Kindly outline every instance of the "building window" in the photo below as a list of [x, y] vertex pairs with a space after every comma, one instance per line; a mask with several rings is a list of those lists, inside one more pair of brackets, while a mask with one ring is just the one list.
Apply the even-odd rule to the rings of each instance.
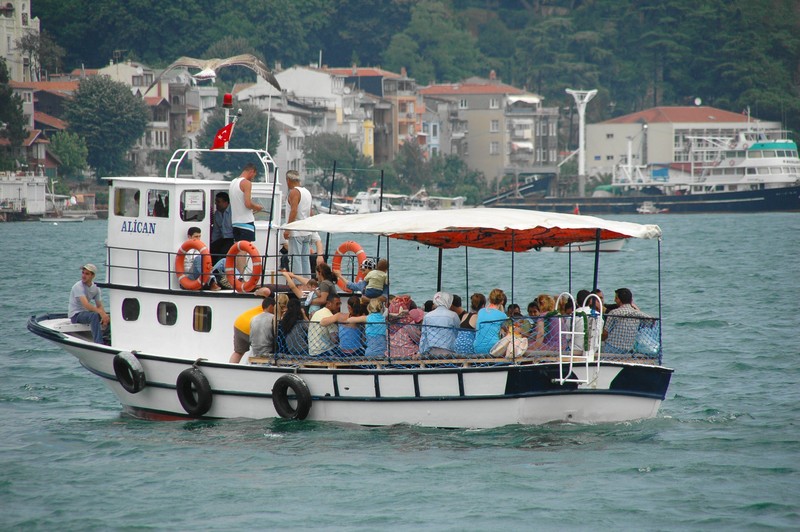
[[614, 156], [612, 155], [607, 155], [605, 160], [612, 161], [614, 160]]
[[494, 133], [499, 132], [499, 120], [491, 120], [490, 125], [490, 132]]
[[607, 133], [606, 136], [607, 139], [612, 139], [614, 138], [614, 134], [612, 133]]
[[468, 109], [468, 103], [467, 99], [460, 99], [459, 102], [459, 109]]
[[499, 155], [500, 152], [499, 147], [499, 142], [495, 141], [491, 141], [489, 149], [490, 155]]
[[163, 325], [172, 326], [177, 322], [177, 308], [175, 304], [170, 302], [159, 302], [157, 308], [157, 318], [159, 323]]
[[132, 298], [125, 298], [122, 303], [122, 314], [123, 320], [128, 321], [134, 321], [138, 320], [140, 313], [140, 304], [138, 299]]
[[438, 124], [434, 123], [435, 124], [431, 124], [431, 134], [432, 138], [437, 138], [439, 137], [439, 133]]
[[195, 306], [193, 314], [193, 329], [197, 332], [210, 332], [211, 326], [212, 311], [210, 307], [206, 306]]
[[499, 109], [499, 100], [496, 98], [490, 98], [489, 101], [489, 108], [492, 109]]

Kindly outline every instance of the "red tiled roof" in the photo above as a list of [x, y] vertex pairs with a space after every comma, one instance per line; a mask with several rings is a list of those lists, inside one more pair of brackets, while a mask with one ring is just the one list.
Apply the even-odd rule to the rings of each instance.
[[[49, 144], [49, 140], [42, 138], [38, 138], [41, 136], [42, 130], [34, 129], [28, 131], [28, 136], [23, 142], [22, 146], [28, 147], [35, 143], [42, 143]], [[10, 146], [10, 140], [6, 138], [0, 138], [0, 146]]]
[[85, 69], [75, 68], [70, 74], [71, 76], [76, 77], [80, 77], [84, 75], [88, 77], [91, 76], [95, 76], [99, 74], [99, 69]]
[[162, 97], [158, 96], [147, 96], [149, 97], [144, 97], [143, 99], [146, 105], [153, 107], [160, 105], [162, 102], [166, 102], [166, 99]]
[[380, 77], [398, 79], [402, 78], [402, 75], [375, 67], [356, 67], [355, 69], [352, 67], [338, 67], [336, 68], [326, 68], [327, 71], [332, 74], [348, 77]]
[[58, 118], [45, 113], [40, 111], [34, 111], [34, 121], [39, 122], [46, 125], [56, 129], [62, 130], [66, 129], [68, 124], [64, 121]]
[[432, 96], [464, 95], [485, 94], [525, 94], [523, 90], [512, 86], [497, 82], [491, 82], [487, 81], [486, 83], [460, 83], [432, 85], [418, 89], [420, 94]]
[[11, 81], [10, 84], [12, 88], [20, 88], [31, 89], [35, 91], [40, 91], [40, 90], [57, 93], [70, 94], [74, 93], [78, 89], [79, 83], [78, 81], [66, 81], [50, 82], [46, 81], [34, 82], [17, 82]]
[[[642, 122], [651, 123], [732, 123], [747, 122], [749, 117], [745, 114], [732, 112], [707, 106], [676, 106], [674, 107], [656, 107], [605, 121], [604, 124], [621, 124]], [[759, 121], [751, 117], [749, 121]]]

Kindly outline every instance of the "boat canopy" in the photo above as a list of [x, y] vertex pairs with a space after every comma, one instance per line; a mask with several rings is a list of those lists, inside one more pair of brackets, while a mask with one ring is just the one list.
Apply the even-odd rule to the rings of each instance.
[[367, 214], [341, 215], [322, 214], [284, 225], [283, 229], [335, 233], [370, 234], [415, 241], [426, 245], [443, 248], [469, 247], [519, 252], [541, 247], [554, 247], [596, 240], [598, 233], [601, 240], [632, 238], [652, 239], [660, 237], [662, 233], [658, 226], [606, 220], [597, 217], [507, 208], [471, 208], [465, 209], [422, 211], [393, 211]]

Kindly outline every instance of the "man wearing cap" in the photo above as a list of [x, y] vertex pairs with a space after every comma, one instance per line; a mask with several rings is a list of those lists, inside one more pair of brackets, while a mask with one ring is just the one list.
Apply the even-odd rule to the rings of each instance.
[[[306, 219], [311, 216], [312, 197], [310, 192], [302, 186], [302, 180], [300, 174], [294, 170], [290, 170], [285, 174], [289, 191], [287, 200], [289, 213], [286, 224]], [[290, 259], [293, 273], [306, 277], [311, 277], [310, 264], [306, 258], [309, 254], [312, 237], [310, 232], [285, 230], [284, 235], [288, 242]]]
[[72, 323], [90, 324], [94, 342], [103, 345], [103, 330], [109, 325], [109, 317], [103, 306], [100, 288], [93, 281], [97, 272], [97, 267], [93, 264], [85, 264], [82, 268], [81, 280], [75, 283], [71, 290], [68, 311], [68, 315]]
[[248, 163], [244, 167], [240, 176], [233, 180], [229, 187], [229, 193], [233, 238], [236, 242], [243, 240], [251, 242], [255, 240], [255, 220], [254, 213], [262, 210], [262, 206], [252, 201], [252, 181], [259, 174], [254, 163]]

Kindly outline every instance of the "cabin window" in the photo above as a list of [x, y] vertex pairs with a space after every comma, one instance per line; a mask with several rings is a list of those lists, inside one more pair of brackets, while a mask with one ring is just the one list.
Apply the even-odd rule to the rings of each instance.
[[174, 325], [177, 321], [177, 308], [175, 304], [170, 302], [159, 302], [157, 308], [157, 319], [160, 324], [170, 326]]
[[139, 216], [139, 207], [140, 193], [138, 189], [128, 188], [116, 188], [114, 198], [114, 214], [119, 216], [134, 217]]
[[193, 330], [199, 332], [210, 332], [211, 326], [212, 311], [210, 307], [206, 306], [197, 306], [194, 308], [193, 319]]
[[124, 321], [134, 321], [138, 320], [140, 313], [140, 304], [138, 299], [132, 298], [125, 298], [122, 303], [122, 316]]
[[180, 204], [180, 213], [182, 221], [202, 221], [205, 217], [205, 193], [201, 190], [186, 190], [181, 193]]
[[160, 190], [154, 189], [152, 190], [148, 190], [147, 207], [149, 216], [156, 217], [163, 217], [165, 218], [169, 216], [169, 198], [167, 190]]

